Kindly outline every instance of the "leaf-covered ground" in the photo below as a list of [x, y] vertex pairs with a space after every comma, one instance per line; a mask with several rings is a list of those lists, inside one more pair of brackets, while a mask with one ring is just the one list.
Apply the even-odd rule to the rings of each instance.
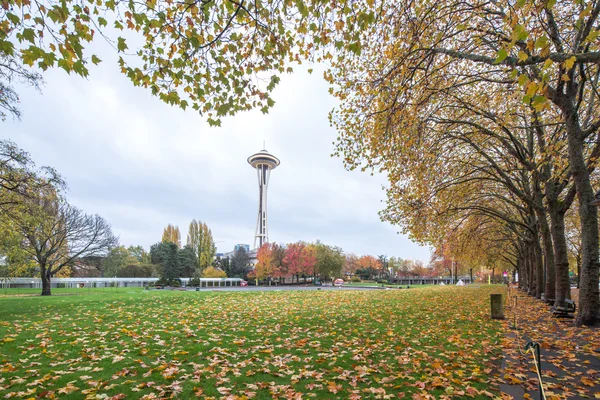
[[437, 287], [407, 290], [222, 293], [142, 291], [48, 298], [0, 298], [0, 397], [43, 398], [190, 398], [195, 396], [209, 398], [449, 398], [488, 398], [498, 391], [489, 384], [491, 374], [496, 371], [501, 356], [502, 324], [489, 319], [489, 294], [504, 290], [498, 286], [474, 287]]
[[[547, 400], [600, 398], [600, 329], [596, 327], [575, 327], [572, 319], [554, 318], [550, 306], [514, 288], [510, 292], [504, 327], [506, 333], [503, 346], [505, 358], [503, 373], [498, 378], [505, 399], [539, 399], [538, 380], [531, 354], [522, 352], [526, 342], [530, 340], [539, 343], [541, 348], [541, 374]], [[573, 296], [577, 304], [577, 290], [573, 290]], [[514, 296], [518, 297], [515, 308]], [[515, 323], [519, 330], [513, 330]]]

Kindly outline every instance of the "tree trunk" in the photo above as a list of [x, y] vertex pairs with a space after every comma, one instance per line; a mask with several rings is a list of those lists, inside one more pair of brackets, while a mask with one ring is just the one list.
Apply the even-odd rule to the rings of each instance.
[[565, 110], [568, 148], [570, 168], [576, 188], [579, 205], [579, 214], [581, 225], [582, 259], [579, 299], [579, 311], [576, 321], [576, 325], [591, 325], [598, 321], [600, 308], [599, 277], [599, 248], [597, 208], [591, 204], [594, 198], [593, 190], [590, 182], [590, 178], [583, 152], [583, 136], [576, 111], [570, 107]]
[[544, 263], [545, 268], [542, 282], [544, 282], [542, 289], [545, 294], [545, 299], [550, 299], [554, 298], [556, 289], [555, 272], [555, 255], [550, 230], [545, 212], [537, 212], [537, 216], [540, 226], [540, 233], [543, 245]]
[[529, 266], [528, 271], [528, 289], [527, 293], [530, 295], [535, 297], [536, 291], [536, 269], [535, 254], [534, 245], [535, 244], [531, 243], [531, 247], [529, 253], [529, 258], [528, 262]]
[[535, 269], [534, 273], [535, 291], [534, 295], [537, 299], [541, 299], [541, 294], [544, 289], [543, 283], [544, 275], [544, 264], [543, 262], [541, 245], [540, 245], [537, 233], [534, 238], [533, 248], [534, 260], [533, 258]]
[[525, 275], [523, 273], [523, 262], [521, 257], [519, 256], [518, 255], [517, 262], [516, 272], [518, 275], [519, 279], [517, 283], [517, 287], [521, 289], [523, 289], [522, 281]]
[[519, 264], [519, 278], [518, 287], [526, 292], [528, 289], [528, 256], [527, 258], [528, 251], [528, 247], [524, 242], [521, 246], [522, 251], [521, 252], [520, 260]]
[[[543, 286], [540, 287], [540, 291], [544, 293], [546, 299], [553, 299], [555, 294], [555, 263], [554, 250], [547, 215], [544, 206], [542, 190], [540, 184], [545, 183], [547, 187], [548, 185], [550, 171], [547, 163], [540, 172], [540, 175], [534, 178], [533, 191], [534, 201], [535, 207], [532, 207], [538, 224], [538, 234], [541, 241], [543, 253], [543, 262], [544, 268], [542, 276], [542, 280]], [[546, 194], [551, 188], [546, 187]], [[543, 148], [543, 143], [540, 148]]]
[[577, 287], [579, 290], [580, 286], [581, 270], [581, 252], [582, 251], [578, 250], [576, 258], [577, 268]]
[[549, 205], [551, 221], [551, 229], [554, 248], [556, 268], [555, 273], [556, 280], [555, 303], [556, 306], [564, 306], [565, 299], [570, 299], [569, 265], [567, 244], [565, 234], [565, 225], [564, 220], [565, 214], [555, 209]]
[[50, 296], [51, 294], [51, 279], [50, 275], [44, 266], [41, 268], [42, 290], [41, 296]]

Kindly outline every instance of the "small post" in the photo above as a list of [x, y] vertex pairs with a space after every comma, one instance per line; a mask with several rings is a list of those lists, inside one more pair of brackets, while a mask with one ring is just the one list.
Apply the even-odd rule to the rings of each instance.
[[530, 341], [526, 343], [525, 350], [526, 351], [533, 347], [534, 352], [534, 356], [536, 365], [536, 371], [539, 375], [538, 376], [538, 389], [540, 393], [540, 400], [544, 400], [546, 399], [541, 379], [541, 361], [540, 348], [539, 343]]
[[504, 319], [502, 301], [502, 295], [500, 294], [491, 294], [491, 318], [494, 319]]
[[510, 325], [510, 328], [516, 330], [520, 330], [517, 325], [517, 304], [518, 298], [516, 294], [513, 298], [514, 300], [514, 304], [512, 309], [513, 313], [513, 323], [511, 327]]

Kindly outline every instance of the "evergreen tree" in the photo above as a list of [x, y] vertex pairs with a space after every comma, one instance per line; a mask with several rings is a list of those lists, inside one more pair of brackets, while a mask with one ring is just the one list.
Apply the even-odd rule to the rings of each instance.
[[233, 277], [246, 278], [249, 269], [249, 265], [250, 259], [248, 254], [245, 248], [239, 245], [235, 250], [231, 260], [226, 259], [228, 268], [227, 270], [224, 265], [224, 270], [227, 272], [228, 276]]
[[169, 281], [173, 279], [179, 278], [181, 272], [181, 268], [178, 255], [179, 250], [177, 246], [173, 243], [170, 242], [165, 244], [165, 257], [163, 267], [163, 278]]
[[179, 250], [178, 253], [179, 262], [181, 270], [182, 277], [192, 277], [196, 271], [197, 267], [197, 258], [193, 248], [187, 244], [184, 248]]

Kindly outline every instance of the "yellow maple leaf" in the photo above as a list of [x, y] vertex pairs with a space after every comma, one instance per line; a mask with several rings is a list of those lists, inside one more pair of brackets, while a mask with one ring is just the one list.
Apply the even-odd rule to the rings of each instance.
[[573, 56], [568, 59], [564, 61], [564, 64], [565, 68], [570, 69], [574, 66], [576, 59], [576, 58], [577, 57]]

